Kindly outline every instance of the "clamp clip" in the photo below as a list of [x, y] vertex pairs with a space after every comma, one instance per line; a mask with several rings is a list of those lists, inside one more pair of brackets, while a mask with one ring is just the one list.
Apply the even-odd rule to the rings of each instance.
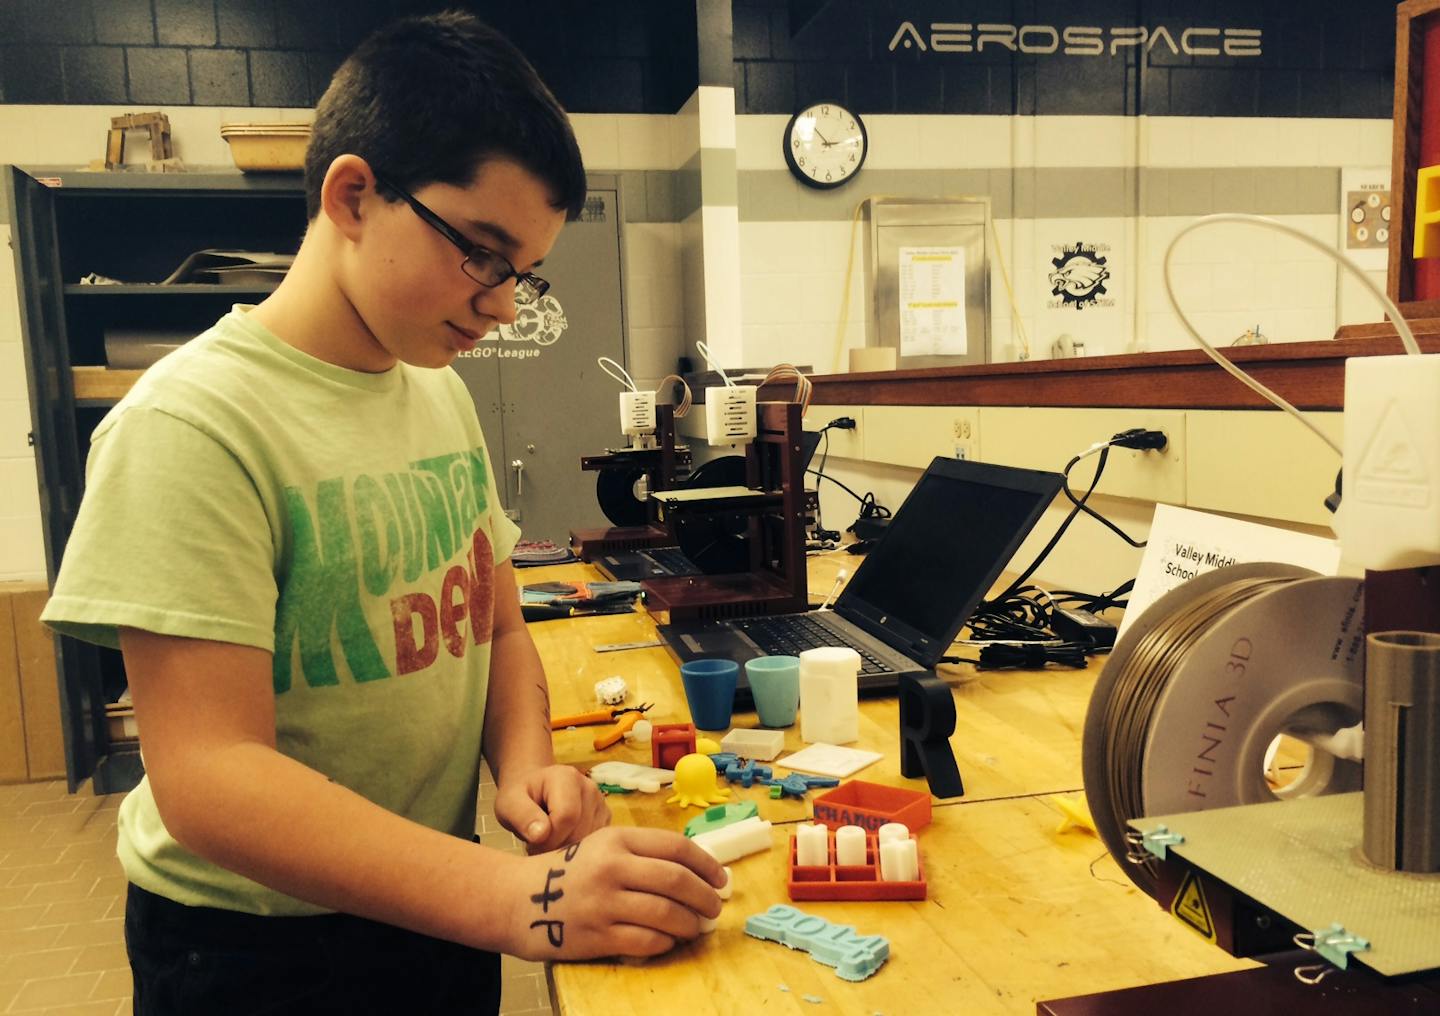
[[1141, 837], [1141, 846], [1160, 860], [1166, 860], [1168, 848], [1185, 842], [1185, 836], [1169, 830], [1165, 824], [1159, 824], [1152, 830], [1143, 833]]
[[1368, 951], [1370, 947], [1369, 940], [1348, 931], [1337, 921], [1328, 928], [1306, 933], [1297, 934], [1294, 938], [1295, 943], [1302, 948], [1315, 952], [1342, 970], [1347, 969], [1348, 957], [1351, 953]]

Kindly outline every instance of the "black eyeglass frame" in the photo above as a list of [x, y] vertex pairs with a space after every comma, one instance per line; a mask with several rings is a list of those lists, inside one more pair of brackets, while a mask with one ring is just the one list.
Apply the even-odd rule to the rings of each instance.
[[[526, 305], [536, 302], [548, 292], [551, 283], [531, 272], [518, 272], [506, 257], [484, 246], [472, 242], [432, 210], [408, 192], [378, 173], [373, 173], [377, 184], [401, 197], [419, 217], [466, 255], [460, 267], [469, 279], [486, 288], [496, 288], [511, 278], [516, 278], [515, 300], [517, 304]], [[491, 261], [502, 274], [492, 282], [479, 277], [469, 268], [480, 269], [482, 262], [476, 262], [477, 255]]]

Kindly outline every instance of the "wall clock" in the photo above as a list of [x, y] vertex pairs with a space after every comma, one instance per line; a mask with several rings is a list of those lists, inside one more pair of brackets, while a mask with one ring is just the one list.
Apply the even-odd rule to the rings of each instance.
[[782, 139], [785, 159], [792, 173], [805, 185], [820, 189], [830, 189], [841, 186], [858, 174], [864, 163], [868, 149], [868, 134], [861, 118], [841, 105], [830, 103], [813, 104], [795, 114], [787, 123]]

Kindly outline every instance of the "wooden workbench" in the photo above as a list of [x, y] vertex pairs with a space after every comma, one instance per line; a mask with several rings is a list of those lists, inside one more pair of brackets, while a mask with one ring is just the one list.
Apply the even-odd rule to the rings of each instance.
[[[918, 837], [930, 895], [924, 902], [798, 903], [798, 909], [890, 939], [891, 959], [869, 980], [851, 984], [800, 952], [744, 935], [744, 919], [787, 899], [784, 860], [792, 825], [808, 819], [808, 802], [770, 800], [765, 787], [732, 788], [731, 800], [755, 800], [763, 818], [774, 822], [772, 850], [733, 862], [735, 891], [714, 934], [648, 962], [594, 962], [552, 964], [551, 980], [558, 1011], [567, 1016], [671, 1013], [942, 1014], [1035, 1013], [1035, 1001], [1251, 967], [1188, 931], [1130, 883], [1095, 836], [1073, 829], [1058, 833], [1062, 815], [1048, 796], [1079, 790], [1083, 716], [1099, 665], [1086, 670], [977, 672], [965, 665], [940, 669], [954, 688], [958, 726], [952, 744], [967, 792], [963, 798], [934, 802], [934, 821]], [[617, 673], [631, 686], [631, 702], [654, 702], [649, 718], [659, 723], [689, 721], [677, 667], [662, 647], [596, 654], [593, 645], [654, 640], [656, 624], [643, 610], [638, 614], [566, 619], [535, 624], [530, 628], [546, 665], [555, 714], [594, 708], [594, 682]], [[897, 701], [893, 698], [862, 699], [859, 747], [886, 753], [854, 778], [924, 789], [924, 782], [899, 776]], [[666, 806], [666, 794], [611, 797], [616, 822], [680, 830], [699, 809]], [[649, 764], [649, 750], [620, 745], [597, 754], [591, 744], [596, 727], [555, 733], [558, 760], [585, 768], [606, 758]], [[597, 577], [588, 566], [572, 565], [522, 571], [524, 583]], [[811, 589], [827, 590], [839, 559], [811, 559]], [[786, 752], [801, 748], [797, 726], [786, 731]], [[754, 713], [736, 713], [735, 726], [758, 726]]]

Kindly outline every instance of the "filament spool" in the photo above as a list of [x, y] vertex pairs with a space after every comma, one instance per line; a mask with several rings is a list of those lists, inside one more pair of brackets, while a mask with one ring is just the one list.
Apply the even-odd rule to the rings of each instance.
[[604, 515], [613, 525], [623, 527], [636, 527], [645, 525], [649, 520], [648, 498], [649, 494], [648, 475], [643, 468], [631, 467], [601, 469], [597, 474], [596, 485], [597, 500]]
[[[1313, 744], [1362, 718], [1364, 665], [1363, 588], [1359, 579], [1326, 577], [1296, 566], [1265, 563], [1230, 566], [1206, 573], [1165, 594], [1138, 618], [1116, 645], [1093, 692], [1086, 720], [1082, 761], [1088, 803], [1103, 841], [1125, 870], [1138, 886], [1155, 896], [1157, 881], [1151, 862], [1126, 842], [1130, 819], [1360, 789], [1360, 767]], [[1310, 760], [1299, 778], [1282, 791], [1272, 790], [1265, 780], [1264, 761], [1268, 747], [1282, 733], [1312, 743]]]

